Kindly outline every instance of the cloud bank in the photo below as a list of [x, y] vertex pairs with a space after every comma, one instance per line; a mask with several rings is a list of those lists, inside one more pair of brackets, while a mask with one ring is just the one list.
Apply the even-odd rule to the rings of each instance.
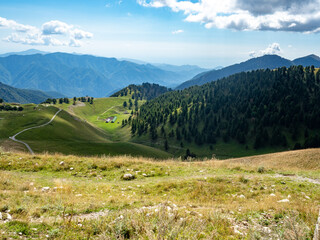
[[250, 52], [249, 55], [251, 57], [259, 57], [265, 55], [272, 55], [277, 54], [277, 55], [281, 53], [282, 51], [280, 47], [280, 44], [278, 43], [273, 43], [269, 45], [266, 49], [258, 51], [259, 52], [254, 51]]
[[186, 16], [185, 21], [190, 22], [195, 22], [204, 23], [206, 28], [232, 29], [242, 31], [254, 30], [259, 31], [284, 31], [310, 33], [320, 32], [320, 0], [236, 0], [201, 0], [197, 1], [185, 0], [181, 1], [177, 0], [137, 0], [138, 4], [147, 7], [159, 8], [166, 7], [170, 8], [173, 12], [183, 12]]
[[29, 45], [65, 46], [76, 47], [80, 47], [82, 44], [82, 40], [92, 38], [93, 34], [89, 32], [84, 31], [72, 25], [56, 20], [43, 23], [41, 29], [33, 26], [21, 24], [13, 20], [9, 20], [5, 18], [0, 17], [0, 28], [4, 28], [9, 29], [13, 31], [10, 35], [3, 39], [4, 41]]

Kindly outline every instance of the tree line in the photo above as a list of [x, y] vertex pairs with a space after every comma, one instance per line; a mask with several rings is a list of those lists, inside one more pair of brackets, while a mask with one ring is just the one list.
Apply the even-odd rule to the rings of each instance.
[[[70, 102], [69, 98], [48, 98], [47, 100], [42, 103], [47, 104], [54, 104], [54, 105], [58, 103], [58, 104], [62, 104], [64, 103], [69, 104]], [[74, 97], [73, 100], [73, 105], [75, 105], [77, 100], [83, 102], [89, 102], [90, 104], [94, 104], [93, 103], [94, 98], [92, 97]]]
[[0, 107], [0, 111], [22, 111], [25, 109], [21, 106], [17, 106], [5, 105], [1, 105]]

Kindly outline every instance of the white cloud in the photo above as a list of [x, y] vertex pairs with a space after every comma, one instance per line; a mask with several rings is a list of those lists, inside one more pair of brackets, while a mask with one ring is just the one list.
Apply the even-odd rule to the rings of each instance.
[[80, 47], [83, 43], [79, 40], [92, 38], [94, 34], [82, 30], [66, 23], [56, 20], [50, 21], [43, 24], [41, 29], [33, 26], [25, 25], [18, 23], [13, 20], [10, 20], [0, 17], [0, 28], [6, 28], [15, 31], [2, 40], [10, 42], [19, 43], [29, 45], [40, 45], [63, 46]]
[[267, 55], [272, 55], [277, 54], [277, 55], [282, 53], [282, 51], [280, 47], [280, 44], [278, 43], [273, 43], [269, 45], [266, 49], [258, 51], [259, 52], [253, 51], [252, 50], [249, 54], [250, 57], [257, 57]]
[[184, 32], [184, 31], [180, 29], [180, 30], [171, 31], [173, 32], [171, 33], [175, 35], [176, 34], [180, 34]]
[[70, 47], [81, 47], [82, 46], [82, 42], [76, 39], [72, 38], [71, 37], [69, 44]]
[[189, 22], [196, 22], [203, 23], [208, 28], [225, 28], [239, 30], [261, 30], [282, 31], [303, 32], [305, 33], [320, 32], [320, 0], [236, 0], [198, 0], [197, 2], [189, 0], [179, 1], [181, 0], [137, 0], [138, 4], [147, 7], [152, 7], [156, 8], [167, 7], [176, 12], [183, 12], [186, 16], [185, 20]]
[[0, 27], [11, 29], [12, 29], [18, 32], [23, 32], [32, 31], [36, 29], [35, 27], [28, 25], [26, 25], [20, 24], [13, 20], [9, 20], [5, 18], [0, 17]]
[[86, 38], [88, 38], [88, 39], [93, 37], [93, 34], [89, 32], [84, 31], [76, 28], [76, 29], [71, 30], [70, 32], [71, 36], [72, 36], [76, 39], [78, 40]]
[[60, 35], [65, 34], [70, 31], [73, 27], [72, 25], [69, 25], [63, 22], [55, 20], [47, 22], [42, 25], [42, 31], [43, 35], [52, 35], [56, 34]]

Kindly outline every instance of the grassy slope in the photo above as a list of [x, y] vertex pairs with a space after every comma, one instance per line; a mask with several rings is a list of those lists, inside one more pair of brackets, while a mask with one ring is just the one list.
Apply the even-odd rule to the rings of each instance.
[[[170, 155], [162, 151], [137, 144], [125, 142], [110, 142], [108, 134], [90, 125], [86, 122], [63, 111], [56, 118], [51, 124], [45, 127], [31, 130], [23, 133], [16, 138], [27, 142], [35, 152], [41, 152], [45, 151], [52, 152], [58, 152], [66, 154], [89, 155], [121, 155], [126, 154], [135, 156], [140, 155], [148, 157], [164, 158], [168, 158]], [[57, 110], [57, 107], [44, 107], [40, 105], [34, 110], [35, 105], [26, 105], [24, 112], [0, 112], [0, 125], [1, 129], [0, 134], [0, 140], [3, 146], [16, 147], [20, 145], [8, 140], [8, 137], [26, 128], [40, 125], [49, 121]], [[63, 107], [67, 107], [66, 103]]]
[[[93, 105], [89, 104], [90, 103], [85, 103], [86, 107], [77, 107], [72, 110], [76, 115], [82, 118], [87, 120], [87, 121], [105, 131], [110, 139], [113, 141], [128, 141], [130, 138], [130, 131], [128, 127], [122, 128], [121, 125], [123, 119], [128, 119], [131, 114], [124, 114], [125, 111], [131, 113], [131, 110], [123, 107], [123, 102], [129, 100], [129, 97], [121, 97], [117, 98], [103, 98], [95, 99]], [[117, 118], [116, 123], [105, 123], [104, 119], [111, 116], [116, 116]], [[139, 101], [139, 104], [142, 104], [144, 102]]]
[[[25, 236], [42, 239], [47, 235], [53, 239], [93, 238], [98, 239], [122, 239], [128, 237], [135, 239], [151, 239], [155, 238], [170, 239], [253, 239], [288, 238], [296, 229], [302, 240], [312, 238], [320, 201], [320, 185], [301, 180], [298, 176], [309, 176], [320, 180], [320, 149], [306, 150], [280, 153], [254, 157], [221, 161], [214, 160], [202, 162], [183, 162], [175, 161], [157, 162], [152, 159], [123, 157], [101, 158], [94, 158], [54, 155], [44, 155], [32, 156], [25, 154], [0, 153], [0, 210], [5, 217], [5, 211], [9, 209], [14, 221], [6, 223], [0, 222], [0, 230], [5, 237], [11, 237], [20, 232]], [[123, 181], [122, 176], [126, 173], [134, 174], [136, 178], [131, 181]], [[92, 214], [101, 210], [109, 212], [98, 215]], [[278, 175], [283, 173], [292, 174], [291, 178]], [[45, 186], [51, 187], [49, 191], [40, 191]], [[283, 199], [289, 199], [288, 203], [278, 203]], [[263, 167], [263, 171], [256, 171]], [[61, 218], [63, 214], [70, 214]]]

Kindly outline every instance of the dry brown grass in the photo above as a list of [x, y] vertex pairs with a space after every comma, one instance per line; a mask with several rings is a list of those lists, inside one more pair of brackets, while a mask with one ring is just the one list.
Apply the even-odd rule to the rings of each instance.
[[306, 149], [304, 150], [290, 151], [278, 153], [268, 154], [249, 157], [246, 157], [221, 161], [213, 161], [212, 164], [221, 167], [235, 167], [239, 166], [249, 168], [256, 168], [262, 166], [268, 168], [283, 170], [320, 170], [320, 149]]

